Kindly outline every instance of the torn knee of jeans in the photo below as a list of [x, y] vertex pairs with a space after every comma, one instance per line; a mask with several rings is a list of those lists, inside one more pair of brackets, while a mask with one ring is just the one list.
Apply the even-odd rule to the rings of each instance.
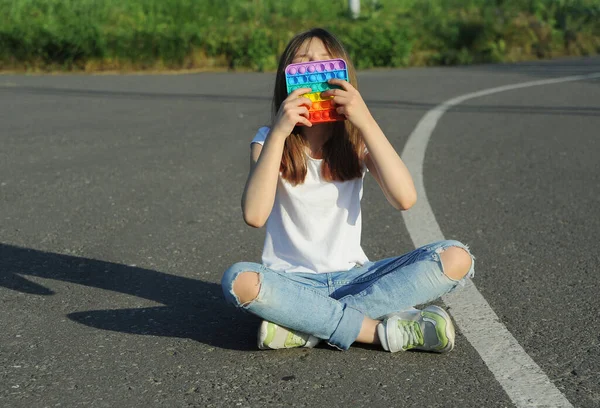
[[[472, 255], [469, 248], [466, 244], [459, 245], [455, 244], [449, 244], [449, 245], [438, 248], [435, 251], [436, 254], [440, 254], [450, 248], [454, 247], [459, 248], [463, 250], [468, 254], [471, 259], [471, 263], [467, 272], [462, 278], [456, 280], [461, 280], [465, 278], [472, 278], [474, 275], [474, 264], [475, 256]], [[444, 265], [441, 259], [442, 258], [438, 258], [442, 269], [442, 271], [445, 275], [454, 280], [454, 279], [449, 276], [444, 269]]]
[[449, 245], [437, 248], [435, 251], [435, 252], [439, 254], [445, 251], [450, 248], [454, 247], [459, 248], [464, 250], [470, 255], [472, 259], [476, 259], [475, 258], [470, 252], [468, 245], [464, 244], [464, 246], [460, 245], [453, 244], [449, 244]]
[[[236, 278], [232, 281], [230, 289], [230, 293], [235, 300], [237, 305], [244, 308], [248, 307], [253, 303], [258, 300], [260, 294], [260, 290], [262, 286], [263, 277], [261, 273], [252, 271], [248, 271], [246, 272], [242, 272], [236, 276]], [[258, 281], [255, 286], [257, 287], [256, 294], [252, 299], [242, 302], [239, 297], [235, 292], [233, 288], [234, 284], [242, 273], [255, 273], [258, 277]]]

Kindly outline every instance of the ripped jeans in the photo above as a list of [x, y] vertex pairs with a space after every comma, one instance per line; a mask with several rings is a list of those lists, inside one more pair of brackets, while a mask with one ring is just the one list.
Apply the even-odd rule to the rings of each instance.
[[[316, 274], [310, 273], [287, 273], [283, 271], [274, 271], [259, 263], [242, 262], [232, 265], [224, 274], [221, 282], [225, 298], [230, 303], [264, 319], [293, 330], [311, 334], [342, 350], [347, 350], [358, 336], [365, 316], [378, 320], [389, 314], [433, 301], [456, 288], [474, 275], [474, 260], [467, 275], [462, 280], [454, 280], [444, 274], [439, 254], [448, 247], [456, 246], [468, 250], [467, 246], [455, 240], [445, 240], [423, 246], [403, 255], [365, 264], [346, 271]], [[241, 305], [232, 290], [234, 280], [241, 272], [256, 272], [259, 276], [260, 288], [257, 298], [247, 304]]]

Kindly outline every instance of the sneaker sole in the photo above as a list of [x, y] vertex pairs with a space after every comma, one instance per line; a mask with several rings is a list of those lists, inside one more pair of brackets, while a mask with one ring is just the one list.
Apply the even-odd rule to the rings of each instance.
[[259, 328], [258, 333], [257, 340], [258, 344], [258, 348], [262, 350], [270, 350], [270, 348], [265, 346], [264, 343], [267, 337], [268, 333], [268, 325], [269, 321], [263, 320]]
[[427, 307], [423, 310], [438, 314], [443, 316], [444, 318], [450, 324], [446, 324], [446, 335], [448, 339], [448, 345], [442, 349], [438, 350], [431, 350], [438, 353], [445, 353], [453, 350], [455, 342], [455, 330], [454, 325], [449, 314], [442, 308], [438, 306], [433, 305]]
[[[275, 327], [279, 327], [274, 324], [267, 321], [263, 320], [260, 326], [258, 331], [257, 342], [258, 348], [262, 350], [271, 350], [293, 348], [297, 347], [271, 347], [266, 345], [267, 341], [273, 342], [273, 341], [277, 335], [274, 332], [269, 340], [269, 324], [273, 324]], [[298, 347], [309, 348], [313, 348], [321, 341], [316, 337], [311, 335], [307, 337], [306, 343], [302, 346], [296, 346]]]

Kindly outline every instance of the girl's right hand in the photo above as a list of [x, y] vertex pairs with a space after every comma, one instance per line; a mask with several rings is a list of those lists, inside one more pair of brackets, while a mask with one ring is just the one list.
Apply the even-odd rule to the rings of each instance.
[[308, 98], [301, 95], [312, 92], [312, 88], [298, 88], [289, 94], [287, 98], [282, 103], [275, 119], [273, 130], [285, 135], [285, 137], [289, 136], [297, 124], [302, 124], [308, 127], [312, 127], [312, 124], [309, 120], [309, 108], [311, 107], [312, 101]]

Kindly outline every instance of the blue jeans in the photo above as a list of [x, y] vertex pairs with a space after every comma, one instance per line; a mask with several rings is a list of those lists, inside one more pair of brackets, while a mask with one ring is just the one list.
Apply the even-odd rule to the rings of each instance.
[[[348, 349], [358, 336], [365, 316], [375, 319], [380, 319], [387, 314], [408, 309], [414, 306], [430, 302], [453, 290], [474, 274], [474, 261], [466, 277], [459, 281], [450, 278], [444, 274], [439, 254], [448, 247], [455, 246], [468, 250], [467, 246], [457, 241], [445, 240], [426, 245], [401, 256], [368, 263], [346, 271], [317, 274], [305, 273], [290, 273], [272, 270], [259, 263], [243, 262], [234, 264], [224, 274], [221, 283], [226, 300], [236, 306], [281, 326], [313, 335], [342, 350]], [[241, 272], [256, 272], [259, 276], [260, 287], [257, 298], [242, 306], [232, 290], [234, 280]]]

